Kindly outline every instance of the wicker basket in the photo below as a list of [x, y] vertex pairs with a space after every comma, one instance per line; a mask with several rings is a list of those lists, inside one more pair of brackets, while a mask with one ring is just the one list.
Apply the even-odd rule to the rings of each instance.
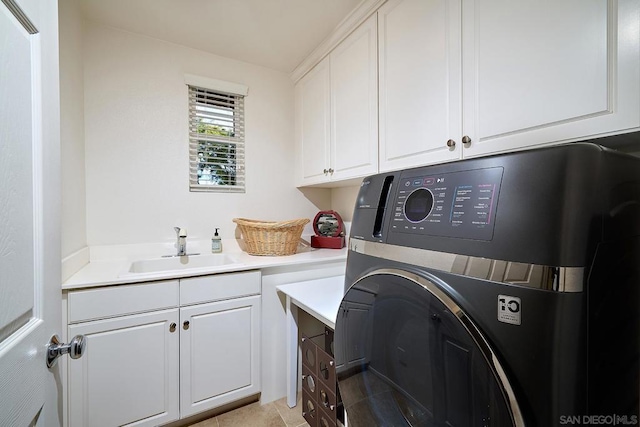
[[246, 245], [246, 252], [252, 255], [291, 255], [296, 253], [300, 238], [304, 227], [310, 220], [305, 218], [279, 222], [274, 222], [253, 220], [242, 218], [234, 218], [233, 220], [239, 227]]

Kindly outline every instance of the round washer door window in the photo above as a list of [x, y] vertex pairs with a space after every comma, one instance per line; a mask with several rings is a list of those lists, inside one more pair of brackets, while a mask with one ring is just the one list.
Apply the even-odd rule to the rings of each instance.
[[514, 426], [513, 412], [495, 368], [489, 365], [483, 351], [460, 321], [441, 300], [442, 296], [448, 297], [431, 281], [398, 270], [398, 274], [371, 274], [358, 282], [348, 290], [341, 304], [336, 323], [335, 333], [338, 385], [350, 427], [393, 426], [482, 426], [487, 425]]

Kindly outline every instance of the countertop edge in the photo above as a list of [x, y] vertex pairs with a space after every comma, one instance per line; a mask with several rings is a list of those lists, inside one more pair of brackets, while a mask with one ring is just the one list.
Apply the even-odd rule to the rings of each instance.
[[253, 256], [243, 252], [231, 254], [238, 258], [238, 263], [207, 268], [199, 268], [139, 274], [123, 274], [130, 262], [121, 259], [90, 262], [61, 285], [61, 289], [65, 291], [148, 282], [167, 280], [173, 280], [182, 278], [216, 274], [230, 273], [254, 270], [262, 270], [275, 267], [300, 266], [346, 261], [348, 248], [338, 249], [319, 249], [287, 256]]
[[277, 290], [288, 296], [293, 304], [305, 311], [334, 330], [340, 303], [344, 293], [344, 275], [342, 275], [287, 284], [276, 286]]

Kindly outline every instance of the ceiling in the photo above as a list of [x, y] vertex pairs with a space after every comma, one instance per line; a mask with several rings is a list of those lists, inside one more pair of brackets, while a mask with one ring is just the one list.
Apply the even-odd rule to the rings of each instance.
[[186, 46], [207, 52], [289, 73], [311, 53], [362, 0], [107, 0], [81, 0], [83, 15], [87, 20]]

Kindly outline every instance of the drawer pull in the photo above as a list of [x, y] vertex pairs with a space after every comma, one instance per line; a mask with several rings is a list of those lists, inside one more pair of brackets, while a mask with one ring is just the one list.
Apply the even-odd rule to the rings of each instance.
[[190, 322], [188, 321], [184, 321], [183, 324], [183, 328], [184, 330], [188, 330], [190, 325]]
[[175, 332], [177, 326], [176, 323], [172, 322], [170, 325], [169, 330], [171, 333]]

